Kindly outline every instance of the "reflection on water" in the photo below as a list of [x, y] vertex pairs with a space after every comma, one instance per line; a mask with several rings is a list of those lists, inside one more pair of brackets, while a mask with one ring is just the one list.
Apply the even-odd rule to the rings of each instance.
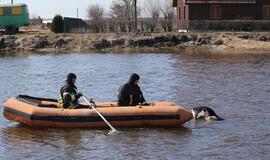
[[8, 97], [24, 94], [41, 97], [57, 98], [59, 90], [63, 83], [67, 73], [72, 72], [78, 75], [77, 86], [87, 97], [92, 97], [97, 101], [111, 101], [116, 99], [119, 86], [128, 80], [130, 74], [137, 71], [141, 76], [140, 85], [148, 101], [172, 101], [189, 108], [200, 105], [207, 105], [214, 109], [225, 121], [216, 122], [192, 121], [179, 128], [120, 128], [120, 134], [108, 135], [108, 130], [72, 129], [32, 129], [14, 122], [10, 122], [0, 116], [0, 159], [25, 159], [31, 157], [38, 157], [33, 159], [132, 159], [140, 157], [140, 159], [270, 159], [270, 142], [269, 109], [270, 85], [269, 81], [270, 55], [236, 55], [182, 54], [99, 54], [41, 55], [13, 56], [2, 56], [0, 60], [1, 74], [0, 89], [1, 95], [0, 99], [2, 104], [6, 101]]
[[[4, 151], [6, 158], [13, 158], [20, 157], [23, 155], [28, 156], [36, 152], [40, 158], [48, 158], [54, 156], [59, 157], [67, 157], [71, 159], [76, 159], [78, 155], [81, 159], [88, 158], [102, 158], [106, 157], [110, 159], [111, 156], [117, 158], [121, 151], [125, 151], [125, 155], [128, 157], [133, 158], [140, 154], [143, 156], [149, 154], [142, 148], [152, 148], [158, 151], [165, 146], [170, 147], [175, 145], [173, 138], [178, 139], [189, 136], [191, 133], [191, 129], [184, 127], [174, 128], [137, 128], [133, 129], [129, 128], [122, 128], [120, 134], [108, 135], [108, 130], [98, 130], [76, 129], [32, 129], [20, 125], [12, 127], [6, 127], [1, 130], [2, 144], [7, 146]], [[180, 147], [185, 140], [178, 142]], [[159, 143], [162, 143], [164, 146], [160, 148]], [[12, 150], [16, 150], [15, 154]]]

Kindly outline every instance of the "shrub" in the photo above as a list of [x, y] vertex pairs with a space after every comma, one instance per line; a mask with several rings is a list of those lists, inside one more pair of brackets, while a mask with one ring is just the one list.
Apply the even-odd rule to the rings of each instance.
[[55, 33], [63, 33], [64, 29], [64, 23], [63, 19], [61, 15], [56, 15], [53, 19], [51, 26], [51, 31]]

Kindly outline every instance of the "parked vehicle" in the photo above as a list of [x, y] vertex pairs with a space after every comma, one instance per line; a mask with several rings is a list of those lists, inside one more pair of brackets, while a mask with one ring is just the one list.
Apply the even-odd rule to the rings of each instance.
[[29, 25], [29, 14], [27, 5], [25, 4], [17, 3], [19, 4], [0, 4], [0, 29], [5, 29], [5, 33], [8, 34], [14, 34], [18, 32], [20, 27]]

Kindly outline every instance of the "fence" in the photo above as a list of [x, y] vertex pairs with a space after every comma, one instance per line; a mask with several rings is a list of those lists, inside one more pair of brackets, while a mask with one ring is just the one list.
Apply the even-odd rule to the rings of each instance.
[[270, 20], [190, 20], [189, 23], [190, 30], [207, 30], [230, 31], [270, 31]]
[[[108, 18], [98, 23], [90, 20], [85, 20], [84, 22], [85, 24], [81, 23], [81, 25], [78, 25], [78, 21], [76, 21], [73, 19], [68, 19], [68, 22], [65, 22], [65, 26], [68, 25], [68, 27], [64, 27], [66, 32], [84, 33], [89, 32], [94, 33], [103, 32], [107, 33], [114, 32], [130, 32], [134, 31], [134, 21], [129, 21], [114, 19]], [[147, 32], [168, 32], [176, 30], [177, 28], [175, 21], [175, 20], [166, 23], [165, 19], [164, 18], [160, 18], [154, 21], [150, 18], [139, 18], [137, 24], [137, 29], [138, 31]]]
[[88, 27], [87, 23], [81, 19], [74, 18], [64, 17], [64, 32], [70, 32], [75, 29], [84, 29]]

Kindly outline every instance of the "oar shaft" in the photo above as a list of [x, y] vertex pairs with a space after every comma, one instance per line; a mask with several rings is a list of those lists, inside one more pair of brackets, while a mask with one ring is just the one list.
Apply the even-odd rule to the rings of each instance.
[[90, 104], [88, 100], [83, 96], [82, 97], [94, 111], [99, 115], [110, 128], [114, 131], [116, 131], [116, 129], [105, 119], [102, 115], [94, 106]]

